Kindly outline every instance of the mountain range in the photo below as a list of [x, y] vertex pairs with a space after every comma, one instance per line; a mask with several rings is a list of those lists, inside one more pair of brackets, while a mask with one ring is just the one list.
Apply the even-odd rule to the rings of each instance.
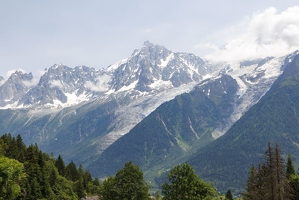
[[[252, 162], [256, 162], [258, 154], [265, 149], [264, 143], [268, 140], [277, 142], [279, 129], [271, 128], [275, 137], [264, 137], [264, 132], [259, 130], [263, 143], [254, 142], [252, 125], [275, 124], [281, 124], [279, 120], [276, 122], [269, 119], [261, 119], [258, 113], [274, 116], [283, 114], [284, 106], [279, 106], [282, 110], [270, 108], [264, 112], [262, 108], [257, 108], [258, 105], [270, 105], [268, 98], [277, 101], [281, 96], [273, 98], [274, 88], [280, 88], [284, 91], [289, 90], [288, 85], [296, 85], [296, 65], [298, 51], [282, 57], [269, 57], [233, 63], [212, 63], [190, 53], [175, 53], [161, 46], [146, 41], [141, 48], [134, 51], [130, 57], [100, 70], [82, 66], [71, 68], [61, 64], [56, 64], [51, 67], [39, 78], [16, 70], [6, 81], [1, 76], [0, 97], [0, 127], [2, 134], [10, 132], [14, 135], [20, 134], [26, 144], [36, 143], [45, 151], [61, 155], [68, 161], [72, 160], [87, 167], [96, 176], [103, 177], [113, 174], [127, 162], [131, 160], [143, 169], [148, 180], [158, 183], [163, 174], [177, 163], [188, 162], [194, 165], [201, 177], [215, 182], [217, 187], [223, 189], [230, 187], [238, 189], [246, 176], [246, 171]], [[232, 161], [241, 162], [243, 172], [235, 171], [239, 175], [234, 175], [227, 179], [221, 174], [227, 171], [228, 163], [229, 159], [224, 159], [230, 152]], [[297, 145], [297, 140], [285, 131], [286, 136], [280, 140], [288, 139]], [[296, 107], [295, 102], [279, 102], [276, 106], [282, 103]], [[232, 153], [243, 153], [248, 161], [244, 163], [240, 155]], [[259, 119], [264, 123], [252, 122]], [[249, 119], [244, 121], [249, 114]], [[251, 147], [256, 150], [251, 152]], [[239, 150], [246, 147], [244, 151]]]

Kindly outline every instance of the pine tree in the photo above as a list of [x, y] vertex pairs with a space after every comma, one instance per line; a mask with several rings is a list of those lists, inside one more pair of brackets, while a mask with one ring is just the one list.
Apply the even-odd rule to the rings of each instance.
[[59, 174], [62, 176], [66, 175], [65, 174], [65, 165], [63, 160], [61, 156], [62, 155], [59, 155], [55, 162], [55, 165], [58, 170]]
[[65, 171], [65, 176], [68, 180], [75, 181], [79, 180], [80, 176], [78, 172], [77, 168], [74, 162], [72, 161], [66, 166]]
[[25, 157], [26, 145], [24, 144], [22, 139], [20, 135], [18, 133], [16, 140], [16, 146], [17, 150], [16, 148], [17, 155], [16, 159], [21, 162], [24, 162]]
[[268, 143], [268, 148], [264, 155], [264, 162], [259, 166], [258, 171], [255, 171], [254, 167], [251, 168], [248, 179], [246, 191], [243, 195], [245, 200], [249, 199], [253, 200], [257, 199], [264, 200], [284, 200], [291, 199], [292, 190], [287, 179], [287, 176], [284, 161], [281, 157], [281, 151], [276, 144], [275, 150]]
[[276, 173], [274, 167], [274, 153], [273, 149], [270, 145], [270, 143], [269, 142], [267, 151], [264, 154], [264, 162], [265, 160], [263, 171], [265, 180], [267, 183], [268, 184], [264, 185], [266, 193], [265, 196], [266, 199], [272, 199], [274, 200], [276, 195], [275, 193], [276, 183]]
[[229, 200], [233, 200], [233, 196], [232, 195], [231, 190], [228, 190], [225, 196], [226, 199]]
[[79, 198], [82, 198], [86, 196], [86, 194], [83, 183], [83, 178], [80, 178], [79, 181], [76, 182], [76, 187], [75, 185], [76, 189], [76, 192]]
[[292, 174], [293, 176], [295, 173], [294, 164], [293, 166], [292, 160], [290, 155], [289, 153], [287, 160], [287, 164], [286, 168], [288, 169], [286, 170], [287, 176], [288, 180]]
[[242, 194], [244, 199], [244, 200], [257, 199], [257, 172], [254, 166], [254, 164], [250, 169], [247, 182], [246, 188], [246, 192]]

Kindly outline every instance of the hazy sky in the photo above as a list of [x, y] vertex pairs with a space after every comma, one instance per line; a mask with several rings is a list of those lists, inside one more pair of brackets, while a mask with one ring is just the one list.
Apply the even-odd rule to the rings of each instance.
[[0, 75], [6, 78], [9, 71], [20, 69], [26, 72], [31, 72], [35, 75], [39, 75], [39, 71], [43, 71], [56, 63], [62, 63], [70, 67], [84, 65], [98, 69], [103, 68], [120, 60], [129, 57], [134, 50], [142, 47], [144, 41], [148, 40], [153, 43], [164, 46], [173, 52], [190, 52], [204, 58], [220, 61], [224, 60], [228, 61], [251, 58], [259, 56], [282, 55], [299, 48], [299, 11], [298, 0], [253, 0], [249, 1], [241, 0], [191, 0], [98, 0], [28, 0], [24, 1], [10, 0], [0, 0]]

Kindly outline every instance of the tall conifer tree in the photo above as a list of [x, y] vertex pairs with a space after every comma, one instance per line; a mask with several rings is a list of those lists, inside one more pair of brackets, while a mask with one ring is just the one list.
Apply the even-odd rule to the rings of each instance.
[[264, 200], [285, 200], [292, 199], [292, 190], [288, 182], [284, 159], [281, 158], [281, 151], [277, 144], [275, 148], [272, 148], [269, 142], [267, 151], [264, 154], [264, 163], [260, 164], [257, 172], [255, 172], [251, 169], [250, 173], [248, 178], [246, 191], [243, 195], [244, 199], [253, 200], [257, 199]]

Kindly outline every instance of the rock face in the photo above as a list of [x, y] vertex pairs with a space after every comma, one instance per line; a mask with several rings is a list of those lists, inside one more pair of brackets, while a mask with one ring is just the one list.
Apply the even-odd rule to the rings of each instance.
[[[27, 93], [30, 88], [32, 84], [31, 82], [33, 78], [33, 76], [30, 72], [30, 74], [25, 74], [20, 71], [17, 71], [11, 75], [8, 80], [5, 81], [4, 84], [0, 86], [0, 106], [3, 107], [7, 105], [14, 104]], [[0, 81], [3, 81], [3, 76], [2, 78], [1, 76]]]
[[140, 91], [150, 91], [156, 87], [155, 84], [159, 81], [163, 83], [172, 85], [174, 87], [178, 87], [183, 84], [200, 81], [204, 75], [209, 74], [208, 64], [198, 57], [192, 54], [182, 53], [174, 53], [161, 46], [154, 45], [148, 42], [145, 42], [143, 47], [139, 50], [135, 50], [131, 57], [125, 62], [119, 65], [113, 74], [115, 75], [112, 82], [113, 87], [116, 91], [120, 89], [124, 86], [128, 86], [134, 84], [136, 89]]

